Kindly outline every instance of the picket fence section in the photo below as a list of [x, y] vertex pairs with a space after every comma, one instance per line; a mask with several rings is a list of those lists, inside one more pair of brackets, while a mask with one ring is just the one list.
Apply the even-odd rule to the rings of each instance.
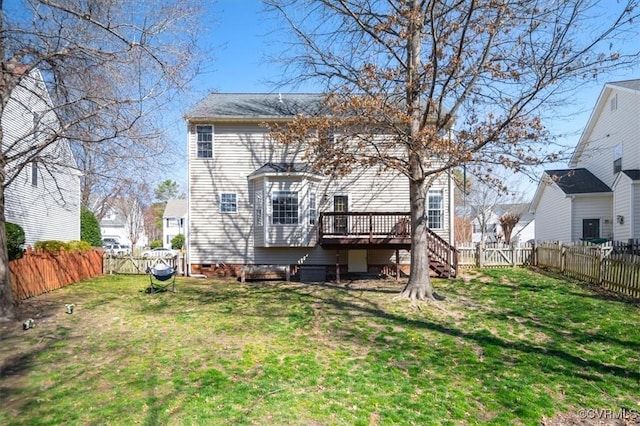
[[79, 281], [101, 275], [103, 271], [103, 255], [102, 250], [87, 250], [50, 252], [42, 250], [35, 251], [28, 247], [22, 258], [8, 262], [14, 300], [24, 300], [74, 283]]
[[601, 244], [593, 244], [586, 242], [578, 242], [570, 244], [562, 244], [558, 242], [548, 242], [532, 244], [510, 245], [497, 243], [491, 244], [458, 244], [459, 256], [459, 268], [486, 267], [538, 266], [558, 271], [569, 277], [598, 285], [610, 290], [632, 297], [640, 298], [640, 240], [630, 240], [626, 242], [608, 242]]
[[511, 245], [503, 243], [478, 244], [474, 243], [459, 243], [456, 247], [458, 251], [458, 267], [463, 268], [488, 267], [508, 267], [532, 265], [533, 261], [534, 246], [530, 244]]

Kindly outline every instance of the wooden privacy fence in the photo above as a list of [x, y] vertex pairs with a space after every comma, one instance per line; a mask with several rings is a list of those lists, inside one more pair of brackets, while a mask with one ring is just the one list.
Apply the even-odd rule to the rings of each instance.
[[25, 252], [23, 257], [9, 262], [9, 266], [13, 295], [15, 300], [22, 300], [42, 294], [74, 283], [79, 281], [101, 275], [103, 268], [103, 254], [101, 250], [73, 251], [66, 251], [52, 252], [41, 250], [36, 251], [29, 248]]
[[640, 298], [640, 254], [638, 240], [631, 240], [627, 242], [609, 242], [602, 244], [590, 244], [582, 241], [570, 244], [562, 244], [558, 242], [549, 242], [532, 244], [508, 245], [503, 243], [483, 244], [464, 243], [457, 246], [459, 253], [458, 264], [461, 268], [484, 267], [507, 267], [532, 265], [556, 270], [569, 277], [599, 285], [607, 289], [636, 298]]

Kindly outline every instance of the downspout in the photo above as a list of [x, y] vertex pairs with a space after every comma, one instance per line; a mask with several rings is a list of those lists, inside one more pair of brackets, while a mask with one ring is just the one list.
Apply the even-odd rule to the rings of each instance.
[[455, 200], [453, 184], [452, 173], [451, 169], [447, 170], [448, 178], [448, 199], [449, 221], [449, 243], [451, 246], [455, 246], [455, 235], [454, 231], [455, 223]]
[[185, 256], [185, 276], [191, 276], [192, 272], [191, 273], [190, 250], [191, 245], [190, 236], [191, 220], [192, 216], [190, 208], [191, 204], [190, 202], [191, 198], [190, 194], [191, 180], [191, 151], [189, 142], [190, 140], [190, 124], [187, 120], [187, 159], [188, 165], [187, 188], [187, 214], [185, 230], [186, 251]]

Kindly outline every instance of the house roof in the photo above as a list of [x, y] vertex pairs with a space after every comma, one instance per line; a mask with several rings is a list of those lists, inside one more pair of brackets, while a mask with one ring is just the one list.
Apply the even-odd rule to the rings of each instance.
[[570, 167], [575, 167], [578, 163], [580, 158], [585, 150], [600, 115], [607, 104], [608, 98], [612, 91], [626, 91], [640, 96], [640, 79], [636, 79], [634, 80], [627, 80], [607, 83], [602, 89], [595, 106], [592, 111], [586, 126], [571, 157], [569, 164]]
[[544, 171], [564, 193], [568, 195], [599, 193], [608, 193], [612, 192], [611, 188], [603, 182], [587, 169], [583, 168], [575, 169], [549, 170]]
[[640, 181], [640, 170], [638, 169], [633, 169], [631, 170], [623, 170], [622, 172], [630, 178], [631, 180], [636, 181]]
[[187, 212], [187, 199], [171, 199], [167, 201], [163, 215], [164, 218], [180, 218], [186, 216]]
[[585, 168], [578, 168], [575, 169], [546, 170], [539, 182], [529, 209], [530, 213], [535, 213], [538, 204], [546, 187], [552, 182], [563, 191], [566, 196], [584, 194], [612, 194], [612, 189]]
[[634, 80], [629, 80], [614, 82], [609, 83], [609, 85], [622, 87], [623, 88], [630, 89], [636, 91], [640, 91], [640, 79], [636, 79]]
[[209, 119], [245, 120], [249, 119], [256, 120], [262, 119], [289, 118], [299, 114], [313, 115], [318, 113], [325, 96], [321, 94], [298, 94], [289, 93], [285, 94], [275, 93], [264, 94], [252, 93], [211, 93], [192, 108], [184, 117], [188, 120]]
[[279, 175], [287, 175], [291, 174], [302, 175], [314, 179], [321, 179], [323, 176], [313, 171], [311, 165], [307, 163], [285, 162], [271, 162], [265, 164], [253, 172], [248, 177], [249, 179], [253, 179], [259, 176], [272, 175], [270, 176]]

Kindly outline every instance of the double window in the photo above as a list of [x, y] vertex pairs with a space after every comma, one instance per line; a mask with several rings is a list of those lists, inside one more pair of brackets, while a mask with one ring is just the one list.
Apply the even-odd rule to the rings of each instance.
[[299, 222], [299, 215], [298, 192], [292, 191], [277, 191], [272, 194], [272, 224], [287, 225], [297, 225]]
[[196, 126], [197, 142], [197, 158], [213, 158], [213, 126], [208, 125], [206, 126]]

